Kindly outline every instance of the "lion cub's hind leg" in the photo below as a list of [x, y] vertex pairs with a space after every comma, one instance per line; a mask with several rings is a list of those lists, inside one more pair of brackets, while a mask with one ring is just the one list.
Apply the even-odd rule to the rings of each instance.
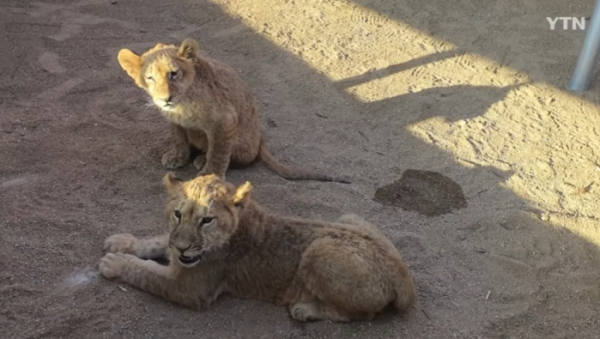
[[382, 246], [388, 253], [390, 260], [395, 261], [394, 267], [396, 272], [395, 281], [396, 298], [394, 304], [399, 311], [403, 312], [407, 310], [414, 304], [416, 297], [416, 290], [414, 284], [407, 268], [403, 262], [395, 246], [390, 239], [386, 237], [380, 229], [371, 223], [356, 215], [352, 214], [345, 214], [335, 222], [343, 224], [348, 227], [361, 231], [366, 231], [376, 238]]
[[300, 299], [289, 307], [289, 312], [293, 319], [305, 322], [309, 321], [328, 320], [339, 322], [347, 322], [351, 319], [345, 314], [344, 314], [333, 307], [329, 307], [312, 295], [307, 291], [305, 291]]
[[312, 302], [298, 302], [290, 306], [289, 311], [292, 318], [296, 320], [306, 322], [311, 321], [322, 320], [326, 319], [324, 313], [316, 303]]
[[166, 255], [169, 239], [169, 234], [148, 238], [138, 239], [130, 234], [116, 234], [107, 238], [104, 243], [104, 251], [107, 253], [124, 253], [131, 254], [139, 258], [143, 259], [162, 260], [167, 259]]
[[307, 321], [330, 320], [336, 322], [348, 322], [351, 320], [372, 320], [375, 316], [375, 312], [357, 312], [353, 313], [345, 311], [333, 305], [329, 305], [315, 297], [309, 292], [305, 291], [302, 296], [302, 298], [290, 306], [289, 311], [293, 319], [306, 322]]
[[314, 241], [304, 253], [298, 271], [298, 277], [308, 292], [317, 297], [323, 305], [320, 309], [325, 309], [330, 316], [340, 315], [351, 320], [367, 319], [371, 318], [382, 310], [394, 300], [396, 295], [393, 275], [390, 270], [395, 271], [394, 266], [373, 240], [346, 230], [332, 230], [331, 234]]

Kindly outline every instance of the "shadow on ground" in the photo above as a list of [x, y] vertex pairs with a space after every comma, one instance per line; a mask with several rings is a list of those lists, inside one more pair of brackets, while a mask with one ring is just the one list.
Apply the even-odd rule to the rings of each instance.
[[[593, 2], [573, 2], [521, 1], [515, 0], [499, 5], [494, 0], [450, 2], [442, 0], [429, 1], [425, 4], [417, 0], [401, 1], [371, 0], [352, 0], [357, 4], [374, 11], [457, 46], [460, 50], [478, 54], [495, 61], [502, 66], [507, 66], [529, 75], [535, 82], [546, 82], [565, 90], [573, 70], [583, 42], [584, 32], [579, 30], [551, 30], [546, 17], [589, 17], [593, 10]], [[598, 86], [596, 77], [594, 88]]]

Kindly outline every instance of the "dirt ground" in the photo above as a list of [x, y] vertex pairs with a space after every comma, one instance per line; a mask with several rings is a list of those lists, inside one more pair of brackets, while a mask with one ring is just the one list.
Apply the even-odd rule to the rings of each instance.
[[[600, 188], [600, 77], [596, 77], [590, 91], [578, 96], [565, 90], [582, 43], [583, 31], [551, 30], [546, 17], [591, 15], [593, 1], [533, 0], [245, 0], [194, 0], [164, 1], [118, 0], [46, 1], [1, 0], [0, 7], [0, 338], [527, 338], [598, 338], [600, 302]], [[141, 236], [164, 232], [161, 154], [169, 148], [168, 125], [155, 109], [146, 108], [146, 97], [117, 65], [116, 52], [124, 46], [140, 52], [158, 42], [178, 43], [187, 36], [197, 39], [205, 53], [235, 67], [256, 93], [262, 124], [272, 152], [288, 163], [352, 176], [353, 184], [285, 181], [262, 165], [227, 173], [231, 182], [252, 181], [256, 199], [274, 213], [331, 220], [346, 212], [354, 212], [379, 225], [398, 247], [414, 275], [420, 296], [416, 307], [404, 318], [389, 312], [372, 321], [341, 324], [322, 322], [303, 324], [291, 320], [284, 309], [268, 303], [223, 297], [208, 311], [189, 310], [99, 277], [97, 270], [103, 240], [110, 234], [128, 232]], [[444, 201], [444, 194], [463, 199], [439, 213], [430, 210]], [[188, 178], [196, 172], [189, 166], [177, 172]], [[390, 197], [388, 204], [375, 196], [378, 190]], [[412, 182], [400, 182], [408, 169]]]

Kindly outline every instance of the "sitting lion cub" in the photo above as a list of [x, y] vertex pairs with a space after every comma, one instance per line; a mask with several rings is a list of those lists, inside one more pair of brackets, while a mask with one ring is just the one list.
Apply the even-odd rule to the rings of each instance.
[[[372, 318], [390, 303], [401, 312], [409, 309], [416, 300], [416, 291], [411, 277], [397, 250], [389, 240], [372, 225], [356, 216], [348, 215], [333, 223], [281, 217], [270, 214], [250, 198], [251, 185], [247, 182], [237, 188], [214, 175], [201, 176], [183, 183], [170, 172], [163, 180], [168, 192], [167, 215], [170, 233], [149, 239], [138, 239], [129, 234], [117, 234], [106, 239], [104, 248], [108, 253], [100, 260], [99, 269], [104, 278], [115, 278], [147, 292], [184, 305], [206, 307], [215, 301], [220, 294], [225, 293], [241, 298], [253, 298], [271, 301], [288, 306], [291, 316], [299, 321], [320, 320], [346, 321]], [[150, 259], [164, 259], [170, 259], [166, 267]]]
[[179, 168], [187, 163], [190, 156], [190, 145], [204, 153], [195, 159], [193, 164], [199, 171], [198, 175], [215, 174], [224, 179], [228, 167], [246, 167], [258, 159], [262, 160], [281, 176], [291, 180], [316, 180], [349, 183], [347, 179], [300, 169], [290, 169], [279, 162], [269, 151], [261, 134], [258, 115], [253, 96], [250, 90], [233, 69], [219, 62], [201, 56], [197, 42], [192, 39], [186, 39], [178, 48], [172, 45], [158, 44], [140, 56], [127, 49], [122, 49], [118, 54], [118, 60], [121, 66], [135, 82], [150, 95], [155, 105], [159, 107], [163, 115], [170, 121], [173, 140], [173, 148], [163, 155], [162, 164], [169, 169]]

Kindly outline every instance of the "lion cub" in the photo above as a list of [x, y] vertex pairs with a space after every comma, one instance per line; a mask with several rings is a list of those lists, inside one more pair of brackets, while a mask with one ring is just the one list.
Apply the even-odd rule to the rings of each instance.
[[190, 145], [204, 153], [194, 160], [193, 164], [199, 171], [198, 175], [215, 174], [223, 178], [229, 167], [246, 167], [258, 159], [262, 160], [281, 176], [291, 180], [316, 180], [349, 183], [347, 179], [299, 169], [291, 169], [279, 162], [269, 151], [261, 134], [258, 115], [253, 96], [250, 90], [233, 69], [217, 61], [200, 56], [199, 46], [195, 40], [186, 38], [178, 48], [172, 45], [158, 44], [140, 56], [127, 49], [122, 49], [118, 54], [118, 60], [121, 66], [135, 82], [150, 95], [155, 105], [159, 107], [162, 113], [170, 122], [173, 141], [173, 148], [163, 155], [162, 164], [169, 169], [179, 168], [187, 163], [190, 156]]
[[[390, 241], [372, 225], [356, 216], [348, 215], [334, 223], [288, 218], [270, 214], [250, 198], [251, 185], [247, 182], [237, 188], [214, 175], [201, 176], [187, 182], [181, 181], [170, 172], [163, 179], [168, 195], [166, 212], [170, 233], [149, 239], [138, 239], [129, 234], [118, 234], [105, 239], [104, 248], [107, 253], [100, 261], [99, 270], [108, 279], [116, 278], [135, 287], [174, 302], [190, 306], [208, 307], [223, 292], [241, 298], [253, 298], [271, 301], [287, 306], [292, 317], [300, 321], [319, 320], [347, 321], [372, 318], [390, 303], [402, 312], [408, 309], [415, 303], [416, 293], [412, 278], [399, 253]], [[150, 259], [160, 259], [170, 260], [166, 267]]]

